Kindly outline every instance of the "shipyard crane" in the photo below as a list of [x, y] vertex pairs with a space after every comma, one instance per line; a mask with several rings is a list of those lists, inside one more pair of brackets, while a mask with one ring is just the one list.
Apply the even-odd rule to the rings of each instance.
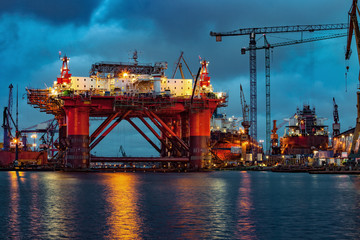
[[[349, 12], [349, 25], [348, 32], [347, 45], [345, 55], [345, 59], [349, 61], [351, 53], [351, 48], [352, 36], [354, 33], [355, 37], [358, 57], [359, 64], [360, 62], [360, 32], [357, 17], [357, 11], [359, 14], [359, 10], [357, 4], [357, 0], [353, 0], [353, 2]], [[355, 148], [357, 141], [359, 137], [360, 127], [360, 90], [358, 86], [357, 97], [357, 115], [356, 124], [353, 137], [350, 154], [354, 154], [358, 155], [359, 153], [359, 149], [356, 154], [355, 152]], [[360, 73], [359, 75], [359, 84], [360, 82]]]
[[249, 129], [251, 125], [251, 122], [249, 120], [249, 106], [247, 105], [245, 97], [243, 91], [242, 85], [240, 83], [240, 99], [242, 110], [243, 115], [243, 119], [242, 123], [241, 123], [244, 128], [244, 132], [247, 137], [249, 133]]
[[[40, 138], [39, 139], [42, 143], [40, 147], [41, 148], [46, 150], [51, 149], [52, 151], [56, 151], [56, 147], [54, 146], [55, 138], [54, 140], [55, 133], [58, 133], [58, 123], [55, 118], [48, 120], [35, 125], [21, 130], [21, 133], [24, 134], [26, 140], [26, 134], [29, 133], [40, 133], [42, 134]], [[26, 150], [26, 143], [24, 139], [24, 146]]]
[[250, 51], [250, 57], [249, 55], [250, 63], [250, 121], [251, 125], [250, 134], [256, 142], [257, 138], [257, 90], [256, 67], [256, 42], [255, 40], [256, 34], [283, 33], [298, 32], [312, 32], [319, 31], [332, 30], [347, 29], [349, 25], [345, 24], [321, 24], [317, 25], [306, 25], [284, 26], [253, 28], [238, 29], [238, 30], [227, 32], [210, 32], [210, 36], [215, 36], [217, 42], [221, 42], [222, 37], [229, 36], [234, 36], [249, 35], [250, 39], [249, 45]]
[[333, 142], [334, 136], [341, 134], [340, 133], [340, 125], [339, 121], [338, 106], [335, 101], [335, 98], [333, 98], [333, 108], [334, 106], [333, 115], [334, 120], [333, 127], [332, 140]]
[[3, 149], [6, 151], [10, 150], [10, 139], [14, 138], [13, 137], [11, 131], [11, 124], [12, 122], [15, 126], [15, 123], [12, 117], [12, 112], [13, 96], [12, 92], [13, 86], [11, 83], [9, 86], [9, 93], [8, 106], [6, 107], [4, 107], [3, 116], [3, 123], [2, 127], [4, 128], [3, 144]]
[[179, 69], [182, 79], [185, 79], [185, 76], [183, 71], [181, 59], [184, 62], [193, 80], [194, 80], [194, 76], [191, 71], [186, 61], [185, 60], [184, 55], [183, 57], [184, 52], [181, 52], [180, 56], [175, 66], [174, 72], [173, 73], [172, 78], [175, 78], [176, 73], [178, 69]]
[[[257, 50], [265, 49], [265, 73], [266, 105], [266, 151], [270, 153], [271, 140], [270, 129], [271, 115], [270, 92], [270, 48], [272, 48], [291, 45], [311, 42], [330, 39], [336, 38], [343, 37], [347, 36], [347, 33], [338, 33], [340, 34], [335, 34], [322, 36], [311, 38], [295, 40], [277, 43], [271, 44], [269, 43], [265, 34], [264, 35], [264, 46], [259, 46], [254, 49]], [[246, 52], [252, 49], [248, 47], [241, 49], [241, 54], [246, 54]]]
[[284, 119], [278, 126], [277, 124], [277, 120], [273, 120], [273, 127], [271, 131], [271, 144], [272, 152], [271, 150], [272, 155], [280, 154], [280, 147], [278, 143], [279, 142], [278, 137], [277, 130], [279, 130], [281, 128], [292, 119], [294, 118], [296, 114], [293, 115], [293, 116], [288, 119]]

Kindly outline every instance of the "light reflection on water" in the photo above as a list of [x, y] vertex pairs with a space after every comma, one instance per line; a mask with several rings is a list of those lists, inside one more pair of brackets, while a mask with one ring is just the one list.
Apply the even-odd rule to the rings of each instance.
[[105, 233], [106, 237], [110, 239], [139, 239], [140, 229], [142, 225], [141, 220], [141, 216], [139, 216], [139, 194], [137, 186], [139, 181], [136, 174], [106, 174], [106, 177], [104, 181], [106, 189], [106, 201], [109, 209], [105, 225], [108, 225], [108, 232]]
[[174, 174], [138, 173], [72, 173], [50, 172], [0, 172], [0, 239], [8, 238], [19, 239], [61, 239], [65, 238], [80, 239], [295, 239], [360, 239], [360, 209], [360, 176], [292, 174], [286, 174], [266, 172], [222, 172]]
[[239, 195], [237, 211], [238, 211], [237, 232], [237, 233], [240, 238], [241, 235], [242, 239], [254, 239], [254, 232], [255, 230], [254, 223], [251, 218], [252, 203], [251, 194], [252, 187], [251, 184], [251, 177], [249, 173], [247, 172], [242, 172], [242, 180], [241, 185], [239, 189]]

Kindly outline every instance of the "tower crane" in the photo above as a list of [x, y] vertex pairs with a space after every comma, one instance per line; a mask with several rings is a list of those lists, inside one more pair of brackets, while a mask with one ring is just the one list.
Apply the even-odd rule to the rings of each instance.
[[312, 32], [319, 31], [332, 30], [347, 29], [349, 25], [345, 24], [321, 24], [319, 25], [306, 25], [284, 26], [253, 28], [238, 29], [238, 30], [227, 32], [210, 32], [210, 36], [215, 36], [217, 42], [221, 42], [222, 37], [229, 36], [235, 36], [248, 35], [250, 38], [249, 46], [250, 52], [249, 56], [250, 62], [250, 121], [251, 125], [250, 134], [255, 141], [257, 140], [257, 88], [256, 65], [256, 42], [255, 40], [256, 34], [283, 33], [296, 32]]
[[[357, 4], [357, 0], [353, 0], [353, 2], [349, 12], [349, 23], [348, 32], [347, 45], [345, 55], [345, 59], [348, 60], [350, 59], [351, 51], [351, 46], [352, 38], [353, 32], [355, 36], [357, 51], [359, 64], [360, 62], [360, 32], [357, 17], [357, 11], [359, 14], [359, 10]], [[359, 137], [360, 127], [360, 90], [358, 86], [357, 97], [357, 113], [356, 124], [354, 132], [353, 139], [350, 152], [351, 154], [359, 154], [359, 150], [355, 153], [355, 148], [357, 141]], [[359, 75], [359, 84], [360, 82], [360, 73]]]
[[[338, 33], [340, 34], [335, 34], [322, 36], [311, 38], [295, 40], [271, 44], [269, 43], [265, 34], [264, 35], [264, 46], [260, 46], [255, 48], [255, 50], [265, 49], [265, 75], [266, 95], [266, 150], [269, 154], [270, 150], [271, 143], [270, 126], [271, 118], [270, 89], [270, 48], [272, 48], [291, 45], [311, 42], [323, 40], [336, 38], [343, 37], [347, 36], [347, 33]], [[241, 49], [241, 54], [245, 54], [246, 52], [250, 50], [250, 47]]]

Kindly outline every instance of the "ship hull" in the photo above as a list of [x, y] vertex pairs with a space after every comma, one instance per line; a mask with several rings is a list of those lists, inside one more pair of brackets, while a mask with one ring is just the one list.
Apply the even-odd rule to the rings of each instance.
[[281, 139], [281, 153], [284, 154], [288, 155], [295, 154], [312, 154], [314, 150], [326, 150], [328, 146], [328, 136], [314, 135], [310, 136], [297, 136], [285, 137]]

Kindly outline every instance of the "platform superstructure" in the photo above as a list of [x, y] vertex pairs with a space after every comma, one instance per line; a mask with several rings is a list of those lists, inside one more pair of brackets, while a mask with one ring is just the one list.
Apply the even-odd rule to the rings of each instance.
[[[62, 62], [61, 75], [51, 88], [43, 89], [28, 89], [28, 102], [46, 112], [55, 116], [59, 123], [59, 143], [60, 152], [59, 157], [64, 160], [66, 165], [73, 168], [88, 168], [94, 157], [90, 158], [90, 151], [118, 124], [123, 120], [127, 121], [159, 152], [159, 156], [163, 158], [178, 158], [189, 162], [191, 168], [198, 169], [206, 167], [210, 162], [211, 158], [209, 149], [210, 145], [210, 118], [215, 109], [226, 105], [227, 97], [225, 93], [213, 91], [208, 73], [208, 61], [201, 59], [201, 68], [196, 79], [170, 79], [166, 77], [165, 72], [167, 65], [166, 61], [152, 64], [139, 64], [136, 57], [133, 63], [117, 63], [101, 62], [92, 65], [90, 77], [80, 77], [72, 76], [69, 72], [69, 60], [66, 56], [61, 58]], [[134, 122], [133, 118], [138, 118], [156, 137], [161, 144], [154, 143]], [[92, 133], [89, 133], [89, 117], [106, 117], [105, 121]], [[152, 125], [156, 126], [155, 130]]]

